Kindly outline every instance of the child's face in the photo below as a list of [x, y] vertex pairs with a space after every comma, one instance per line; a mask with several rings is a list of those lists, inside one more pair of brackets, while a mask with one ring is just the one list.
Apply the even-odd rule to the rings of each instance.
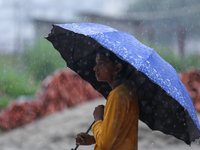
[[97, 54], [96, 59], [96, 64], [94, 68], [92, 69], [95, 71], [95, 75], [98, 81], [106, 82], [111, 83], [113, 81], [114, 77], [115, 66], [113, 66], [113, 65], [109, 58], [103, 55], [99, 54]]

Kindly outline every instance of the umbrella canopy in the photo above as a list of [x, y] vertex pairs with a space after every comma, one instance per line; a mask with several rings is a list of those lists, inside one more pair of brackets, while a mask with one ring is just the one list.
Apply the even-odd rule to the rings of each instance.
[[83, 79], [87, 81], [106, 98], [111, 90], [111, 89], [107, 83], [97, 81], [93, 69], [95, 65], [95, 54], [99, 47], [102, 46], [114, 53], [123, 60], [129, 63], [129, 70], [133, 70], [128, 80], [130, 81], [132, 86], [136, 91], [138, 95], [139, 111], [139, 116], [140, 120], [147, 124], [152, 130], [158, 130], [166, 134], [172, 135], [188, 144], [200, 137], [200, 125], [190, 96], [187, 90], [180, 80], [177, 73], [174, 68], [160, 57], [153, 49], [146, 46], [140, 42], [130, 34], [122, 31], [118, 31], [110, 27], [103, 25], [91, 23], [79, 23], [75, 24], [57, 24], [53, 25], [53, 28], [47, 38], [60, 53], [63, 58], [66, 62], [67, 66], [79, 74]]

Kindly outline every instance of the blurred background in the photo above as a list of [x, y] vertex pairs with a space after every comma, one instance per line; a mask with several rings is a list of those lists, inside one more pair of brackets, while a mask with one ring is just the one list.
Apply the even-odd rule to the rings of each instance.
[[4, 108], [8, 105], [9, 101], [24, 96], [28, 99], [33, 97], [40, 86], [41, 82], [48, 76], [60, 68], [65, 68], [66, 66], [60, 55], [45, 38], [49, 34], [53, 23], [78, 23], [85, 22], [98, 23], [110, 26], [119, 30], [128, 32], [134, 36], [140, 41], [146, 45], [155, 49], [159, 55], [174, 67], [178, 73], [187, 69], [192, 68], [199, 69], [200, 59], [200, 0], [169, 0], [165, 1], [155, 0], [73, 0], [0, 0], [0, 108]]

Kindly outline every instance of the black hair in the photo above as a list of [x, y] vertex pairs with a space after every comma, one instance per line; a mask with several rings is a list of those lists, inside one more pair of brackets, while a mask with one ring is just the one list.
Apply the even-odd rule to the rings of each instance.
[[109, 50], [105, 48], [102, 46], [101, 45], [97, 52], [97, 54], [99, 54], [105, 56], [112, 62], [113, 66], [114, 66], [120, 63], [120, 65], [121, 63], [123, 67], [119, 74], [121, 74], [121, 76], [125, 75], [126, 71], [128, 67], [128, 63], [125, 61], [121, 59], [115, 54]]

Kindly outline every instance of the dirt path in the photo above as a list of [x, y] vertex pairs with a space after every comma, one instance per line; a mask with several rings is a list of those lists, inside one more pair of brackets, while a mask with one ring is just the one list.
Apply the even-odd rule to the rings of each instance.
[[[50, 115], [42, 119], [36, 121], [30, 124], [25, 127], [16, 129], [10, 132], [5, 133], [0, 136], [0, 150], [70, 150], [75, 147], [75, 137], [77, 133], [87, 130], [93, 120], [92, 114], [94, 107], [100, 104], [105, 104], [105, 100], [101, 99], [97, 99], [97, 100], [85, 103], [75, 107], [67, 109], [61, 112]], [[181, 141], [177, 140], [170, 136], [165, 135], [159, 132], [153, 132], [144, 124], [141, 121], [139, 124], [139, 150], [200, 150], [200, 144], [193, 143], [191, 148]], [[82, 146], [77, 149], [82, 150], [92, 150], [93, 146]]]

